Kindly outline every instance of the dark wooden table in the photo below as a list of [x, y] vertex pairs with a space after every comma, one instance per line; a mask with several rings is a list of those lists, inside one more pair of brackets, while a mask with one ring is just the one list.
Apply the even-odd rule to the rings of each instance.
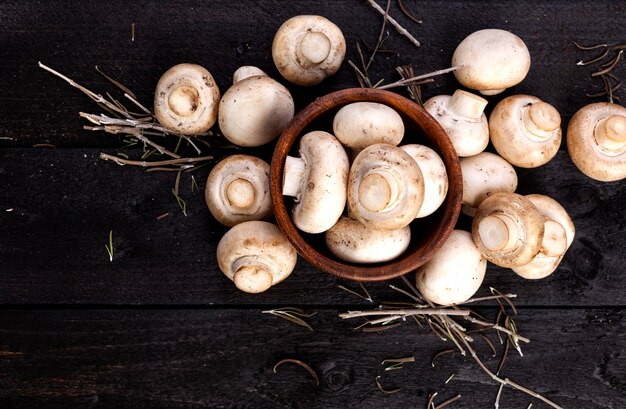
[[[39, 60], [95, 91], [117, 91], [94, 71], [95, 64], [135, 91], [141, 101], [150, 106], [156, 81], [168, 67], [184, 61], [207, 66], [224, 92], [236, 67], [252, 63], [278, 78], [270, 56], [272, 36], [283, 21], [296, 14], [322, 14], [341, 26], [348, 43], [347, 58], [357, 62], [356, 42], [375, 43], [383, 18], [363, 0], [293, 1], [244, 1], [112, 2], [5, 2], [0, 5], [0, 341], [0, 408], [144, 407], [149, 408], [209, 407], [214, 408], [424, 408], [429, 394], [438, 391], [436, 403], [461, 393], [453, 408], [492, 408], [499, 387], [470, 358], [443, 356], [433, 369], [430, 358], [452, 345], [410, 323], [379, 334], [352, 330], [356, 323], [339, 320], [338, 312], [376, 306], [339, 289], [338, 285], [359, 288], [309, 267], [302, 259], [289, 279], [260, 296], [241, 293], [219, 271], [214, 260], [217, 242], [226, 229], [209, 216], [201, 191], [192, 192], [190, 175], [183, 176], [180, 191], [188, 206], [184, 216], [171, 193], [174, 173], [152, 173], [99, 160], [100, 152], [137, 154], [141, 148], [124, 148], [123, 137], [85, 131], [77, 112], [99, 112], [99, 108], [80, 92], [36, 66]], [[569, 408], [626, 408], [625, 250], [625, 182], [597, 183], [577, 171], [563, 148], [552, 162], [534, 170], [519, 170], [519, 192], [548, 194], [564, 204], [577, 228], [577, 237], [558, 271], [542, 281], [525, 281], [510, 271], [490, 266], [479, 295], [489, 295], [489, 286], [517, 294], [518, 328], [533, 341], [524, 347], [524, 357], [511, 353], [502, 374]], [[589, 76], [594, 68], [575, 65], [578, 60], [592, 56], [573, 47], [574, 40], [587, 44], [626, 42], [626, 2], [522, 1], [403, 1], [424, 24], [411, 23], [392, 2], [391, 13], [423, 43], [417, 49], [391, 28], [384, 48], [397, 52], [378, 55], [369, 74], [375, 79], [396, 80], [395, 66], [412, 63], [417, 74], [448, 67], [454, 47], [468, 34], [484, 27], [511, 30], [526, 41], [534, 61], [525, 82], [489, 102], [517, 92], [536, 95], [558, 107], [565, 125], [576, 110], [590, 101], [584, 94], [600, 85]], [[358, 85], [346, 63], [336, 76], [311, 89], [289, 86], [299, 109], [326, 92]], [[307, 320], [315, 332], [260, 312], [287, 305], [318, 313]], [[499, 402], [503, 408], [543, 408], [546, 404], [506, 387]], [[274, 373], [271, 367], [285, 357], [306, 361], [321, 377], [318, 387], [301, 367], [286, 365]], [[426, 97], [451, 92], [458, 86], [450, 74], [423, 89]], [[376, 302], [403, 299], [385, 283], [367, 285]], [[402, 370], [385, 372], [382, 359], [415, 356]], [[500, 360], [479, 344], [485, 364], [494, 370]], [[112, 229], [115, 254], [111, 263], [104, 246]], [[402, 388], [397, 394], [383, 394], [374, 383], [377, 375], [385, 388]], [[497, 306], [486, 302], [479, 310], [493, 320]], [[246, 151], [269, 159], [272, 146]], [[209, 171], [206, 167], [193, 176], [201, 187]], [[219, 158], [233, 151], [216, 147], [210, 152]], [[624, 79], [624, 63], [614, 73]], [[135, 39], [131, 41], [131, 24], [135, 24]], [[56, 149], [33, 146], [51, 143]]]

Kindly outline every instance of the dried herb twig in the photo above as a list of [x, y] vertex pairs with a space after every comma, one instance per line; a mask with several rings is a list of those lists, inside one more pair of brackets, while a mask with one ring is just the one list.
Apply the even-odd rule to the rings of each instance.
[[315, 381], [316, 385], [320, 385], [319, 379], [315, 371], [307, 364], [299, 360], [295, 359], [283, 359], [275, 364], [273, 368], [273, 372], [277, 374], [277, 368], [283, 364], [286, 363], [292, 363], [300, 366], [307, 370], [311, 375]]
[[112, 262], [114, 254], [113, 240], [112, 237], [112, 230], [110, 230], [109, 235], [109, 240], [108, 244], [105, 244], [105, 248], [109, 256], [110, 262]]
[[313, 317], [317, 313], [307, 313], [301, 309], [292, 307], [284, 307], [275, 309], [262, 311], [263, 314], [270, 314], [304, 327], [313, 333], [313, 329], [303, 318]]
[[380, 391], [386, 394], [393, 394], [401, 391], [401, 389], [400, 388], [392, 389], [384, 389], [380, 382], [380, 376], [376, 376], [375, 381], [377, 386]]
[[371, 7], [372, 7], [384, 16], [384, 17], [400, 34], [404, 36], [412, 43], [417, 47], [420, 47], [420, 42], [416, 39], [401, 25], [394, 19], [379, 5], [373, 0], [367, 0]]

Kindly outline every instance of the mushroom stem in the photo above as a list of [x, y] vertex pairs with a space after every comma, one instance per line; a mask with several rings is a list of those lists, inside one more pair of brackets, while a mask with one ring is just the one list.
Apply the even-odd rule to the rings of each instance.
[[487, 96], [491, 96], [496, 95], [501, 93], [506, 89], [502, 88], [504, 89], [483, 90], [479, 90], [479, 92], [483, 95]]
[[168, 104], [171, 110], [176, 114], [182, 117], [186, 117], [191, 115], [196, 111], [199, 104], [199, 93], [194, 87], [187, 85], [182, 85], [172, 90], [168, 99]]
[[302, 38], [297, 49], [297, 54], [300, 64], [305, 67], [309, 65], [316, 65], [324, 61], [329, 56], [331, 49], [331, 41], [325, 34], [320, 32], [310, 31], [305, 34]]
[[298, 157], [286, 156], [285, 165], [283, 173], [283, 190], [282, 188], [283, 195], [299, 198], [301, 191], [302, 181], [304, 178], [306, 164], [302, 158]]
[[544, 223], [544, 235], [542, 241], [542, 254], [549, 257], [557, 257], [563, 255], [567, 249], [567, 241], [566, 232], [563, 226], [559, 223], [553, 220], [546, 220]]
[[486, 106], [488, 101], [481, 97], [471, 93], [461, 90], [456, 90], [450, 99], [448, 109], [458, 116], [476, 119], [480, 119]]
[[358, 188], [359, 200], [365, 209], [372, 212], [380, 212], [392, 206], [397, 199], [398, 193], [398, 183], [394, 176], [383, 169], [374, 169], [364, 176]]
[[255, 202], [255, 189], [252, 183], [245, 179], [237, 178], [227, 184], [225, 191], [225, 197], [231, 206], [238, 209], [247, 209]]
[[552, 137], [554, 131], [560, 127], [561, 121], [560, 115], [556, 109], [551, 105], [542, 101], [530, 104], [530, 106], [522, 109], [522, 122], [529, 133], [538, 138], [538, 140], [543, 141]]
[[486, 248], [491, 251], [498, 251], [510, 249], [514, 246], [517, 239], [517, 227], [515, 221], [506, 215], [504, 214], [493, 214], [483, 218], [478, 225], [478, 232], [480, 239], [485, 247]]
[[619, 115], [612, 115], [599, 121], [595, 129], [594, 134], [595, 139], [599, 146], [605, 150], [613, 152], [622, 150], [626, 145], [626, 117]]
[[254, 256], [244, 256], [234, 261], [233, 266], [233, 271], [235, 271], [233, 278], [233, 281], [238, 288], [244, 291], [252, 293], [259, 293], [265, 291], [271, 287], [273, 280], [272, 271], [270, 266], [259, 258]]

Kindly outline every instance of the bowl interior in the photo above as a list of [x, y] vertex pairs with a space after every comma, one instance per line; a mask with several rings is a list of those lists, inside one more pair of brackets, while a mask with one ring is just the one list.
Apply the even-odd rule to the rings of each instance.
[[[343, 278], [361, 281], [377, 281], [390, 279], [414, 270], [428, 261], [444, 243], [453, 229], [460, 213], [462, 196], [462, 176], [458, 157], [446, 133], [436, 121], [420, 106], [414, 102], [397, 94], [382, 90], [358, 88], [338, 91], [319, 98], [298, 113], [279, 138], [271, 161], [270, 184], [273, 210], [279, 227], [301, 256], [317, 268]], [[405, 127], [405, 135], [400, 145], [415, 143], [425, 145], [435, 150], [440, 156], [446, 166], [449, 182], [448, 193], [444, 202], [438, 210], [428, 217], [414, 220], [411, 224], [411, 241], [407, 250], [399, 257], [389, 262], [374, 264], [356, 264], [337, 259], [326, 247], [324, 234], [307, 234], [297, 229], [291, 220], [290, 215], [293, 199], [282, 195], [282, 184], [285, 159], [287, 155], [298, 156], [298, 143], [301, 136], [310, 131], [323, 130], [332, 133], [332, 121], [335, 113], [342, 107], [350, 103], [363, 101], [383, 103], [396, 110], [402, 117]]]

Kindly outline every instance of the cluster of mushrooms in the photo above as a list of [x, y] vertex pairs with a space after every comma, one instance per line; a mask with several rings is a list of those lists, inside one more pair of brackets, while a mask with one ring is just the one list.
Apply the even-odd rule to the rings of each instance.
[[[431, 97], [423, 106], [445, 129], [460, 159], [463, 177], [463, 212], [473, 218], [472, 232], [454, 230], [440, 251], [416, 272], [416, 284], [426, 298], [441, 305], [465, 302], [479, 289], [485, 275], [487, 260], [531, 280], [549, 276], [557, 267], [574, 238], [574, 226], [563, 206], [545, 195], [516, 195], [517, 175], [513, 165], [528, 168], [541, 166], [555, 157], [562, 139], [560, 114], [553, 106], [532, 95], [514, 95], [503, 99], [493, 109], [488, 121], [484, 111], [488, 102], [484, 97], [459, 89], [454, 94]], [[332, 133], [317, 129], [300, 137], [299, 157], [287, 156], [283, 178], [283, 195], [293, 197], [292, 220], [297, 229], [310, 234], [324, 234], [328, 249], [339, 259], [352, 263], [383, 263], [398, 257], [409, 247], [412, 220], [431, 215], [445, 200], [448, 184], [445, 165], [436, 152], [425, 146], [414, 144], [399, 146], [405, 133], [402, 117], [390, 107], [379, 103], [359, 102], [344, 106], [334, 115]], [[233, 74], [233, 84], [222, 96], [209, 71], [195, 64], [180, 64], [167, 71], [159, 82], [155, 96], [155, 114], [160, 124], [187, 135], [206, 133], [217, 121], [221, 132], [231, 143], [245, 147], [263, 146], [278, 137], [294, 116], [294, 102], [288, 90], [257, 67], [241, 67]], [[245, 153], [224, 158], [212, 170], [207, 181], [205, 195], [210, 213], [222, 224], [231, 227], [218, 244], [217, 257], [220, 268], [243, 292], [260, 293], [288, 277], [296, 265], [297, 253], [275, 224], [264, 221], [272, 215], [269, 187], [269, 164]], [[338, 70], [347, 50], [340, 28], [322, 16], [295, 16], [283, 23], [275, 36], [271, 51], [276, 68], [286, 80], [301, 86], [313, 86]], [[485, 96], [495, 95], [523, 81], [530, 68], [530, 53], [521, 39], [505, 30], [489, 29], [475, 32], [459, 43], [451, 63], [462, 67], [453, 73], [462, 85]], [[596, 180], [611, 181], [626, 178], [626, 109], [615, 104], [599, 103], [584, 107], [572, 118], [567, 131], [567, 147], [574, 164], [586, 174]], [[490, 141], [497, 153], [484, 152]]]

